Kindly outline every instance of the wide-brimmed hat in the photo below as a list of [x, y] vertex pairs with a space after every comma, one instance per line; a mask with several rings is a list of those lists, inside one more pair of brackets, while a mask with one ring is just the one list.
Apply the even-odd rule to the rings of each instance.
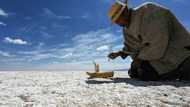
[[126, 8], [128, 8], [127, 0], [126, 3], [124, 3], [120, 1], [117, 0], [115, 3], [116, 4], [113, 4], [109, 11], [108, 15], [110, 18], [113, 24], [114, 23], [117, 21], [117, 20], [121, 15]]

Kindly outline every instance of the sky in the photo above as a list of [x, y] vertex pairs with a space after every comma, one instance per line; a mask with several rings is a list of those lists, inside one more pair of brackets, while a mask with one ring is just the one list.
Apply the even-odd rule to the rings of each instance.
[[[93, 60], [100, 64], [100, 68], [107, 70], [120, 69], [125, 69], [129, 68], [131, 60], [130, 58], [123, 60], [120, 58], [115, 59], [117, 60], [108, 61], [107, 54], [113, 51], [121, 50], [123, 46], [122, 28], [116, 25], [112, 25], [107, 15], [108, 10], [115, 0], [1, 0], [0, 7], [0, 71], [10, 71], [14, 70], [18, 71], [37, 70], [51, 71], [58, 70], [56, 71], [75, 70], [93, 70]], [[129, 0], [129, 7], [134, 8], [144, 2], [150, 1], [158, 3], [170, 9], [174, 13], [181, 23], [185, 26], [188, 31], [190, 31], [190, 16], [189, 12], [190, 8], [190, 0]]]

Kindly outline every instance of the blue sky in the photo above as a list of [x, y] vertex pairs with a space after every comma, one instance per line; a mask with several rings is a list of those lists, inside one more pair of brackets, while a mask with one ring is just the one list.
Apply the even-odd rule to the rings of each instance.
[[[110, 7], [114, 2], [114, 0], [1, 0], [0, 7], [0, 70], [62, 70], [60, 71], [69, 70], [88, 70], [93, 68], [92, 61], [94, 60], [99, 63], [103, 69], [123, 69], [128, 68], [130, 63], [130, 59], [123, 60], [120, 58], [110, 62], [108, 62], [107, 55], [110, 51], [118, 50], [123, 47], [123, 42], [121, 29], [119, 26], [113, 25], [112, 26], [108, 18], [107, 13]], [[190, 31], [190, 16], [189, 12], [190, 8], [190, 0], [132, 0], [129, 3], [130, 7], [135, 7], [146, 1], [151, 1], [156, 2], [163, 5], [171, 10], [185, 27]]]

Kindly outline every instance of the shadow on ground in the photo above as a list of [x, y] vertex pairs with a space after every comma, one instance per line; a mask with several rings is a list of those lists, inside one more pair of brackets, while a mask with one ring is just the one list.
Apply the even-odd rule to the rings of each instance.
[[190, 86], [190, 82], [186, 81], [180, 81], [176, 80], [170, 81], [142, 81], [134, 79], [128, 78], [111, 78], [110, 81], [98, 80], [94, 79], [90, 79], [86, 80], [86, 83], [89, 84], [102, 84], [117, 83], [123, 83], [130, 84], [136, 86], [145, 86], [143, 87], [150, 86], [158, 86], [165, 85], [169, 85], [177, 87], [181, 87]]

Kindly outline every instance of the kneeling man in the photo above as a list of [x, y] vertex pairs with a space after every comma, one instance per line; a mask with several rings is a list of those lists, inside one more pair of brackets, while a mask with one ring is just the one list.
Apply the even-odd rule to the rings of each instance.
[[109, 12], [109, 16], [112, 22], [119, 25], [119, 26], [123, 27], [124, 43], [124, 47], [121, 51], [110, 53], [108, 56], [109, 58], [114, 59], [120, 55], [124, 60], [129, 55], [133, 60], [131, 67], [128, 73], [131, 78], [135, 78], [143, 80], [169, 80], [173, 79], [186, 80], [190, 80], [190, 34], [177, 19], [171, 12], [170, 10], [159, 5], [154, 3], [145, 3], [137, 8], [129, 9], [126, 3], [119, 2], [117, 1], [111, 8]]

